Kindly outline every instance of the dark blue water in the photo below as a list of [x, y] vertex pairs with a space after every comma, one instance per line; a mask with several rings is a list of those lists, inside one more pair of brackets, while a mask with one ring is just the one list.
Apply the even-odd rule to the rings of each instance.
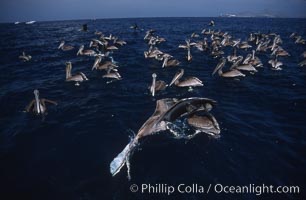
[[[228, 31], [233, 37], [246, 40], [250, 32], [279, 33], [283, 41], [282, 47], [292, 55], [281, 60], [284, 64], [282, 71], [273, 71], [268, 64], [269, 54], [258, 54], [265, 67], [255, 74], [239, 80], [226, 80], [211, 74], [218, 61], [207, 54], [193, 49], [193, 60], [190, 64], [185, 59], [186, 51], [176, 48], [193, 32], [199, 32], [206, 27], [211, 18], [157, 18], [153, 19], [117, 19], [78, 21], [38, 22], [32, 25], [0, 24], [0, 31], [0, 184], [0, 199], [175, 199], [255, 199], [259, 197], [254, 194], [235, 195], [231, 194], [183, 194], [175, 193], [170, 196], [151, 194], [132, 193], [129, 189], [131, 184], [149, 183], [153, 185], [160, 183], [172, 185], [197, 183], [206, 187], [210, 184], [239, 185], [259, 184], [284, 185], [298, 185], [302, 194], [263, 195], [259, 198], [276, 199], [305, 199], [306, 179], [306, 68], [301, 68], [297, 64], [301, 59], [300, 55], [305, 49], [305, 45], [297, 45], [289, 36], [293, 31], [306, 38], [306, 19], [271, 19], [215, 18], [216, 30]], [[131, 182], [126, 179], [126, 168], [113, 178], [109, 171], [109, 164], [129, 141], [129, 137], [134, 134], [154, 111], [156, 100], [164, 98], [183, 98], [192, 96], [212, 98], [219, 103], [212, 112], [221, 126], [221, 138], [213, 139], [204, 134], [200, 135], [189, 141], [173, 139], [167, 131], [144, 139], [132, 157]], [[151, 75], [154, 71], [160, 79], [170, 82], [178, 68], [162, 69], [160, 62], [143, 58], [143, 52], [149, 48], [143, 39], [145, 31], [135, 33], [128, 27], [135, 22], [145, 30], [155, 28], [159, 36], [164, 37], [168, 40], [159, 46], [160, 50], [169, 53], [181, 62], [187, 76], [196, 76], [204, 82], [205, 87], [195, 88], [191, 93], [185, 88], [168, 88], [152, 99], [147, 88], [151, 81]], [[109, 84], [102, 78], [103, 72], [90, 71], [95, 58], [76, 56], [77, 49], [69, 52], [64, 52], [57, 49], [61, 40], [78, 47], [83, 44], [87, 47], [90, 40], [97, 37], [93, 34], [96, 29], [107, 35], [111, 33], [128, 42], [112, 55], [118, 63], [123, 80]], [[33, 91], [36, 87], [40, 92], [41, 96], [58, 102], [58, 106], [48, 106], [48, 115], [44, 118], [22, 112], [24, 108], [33, 98]], [[65, 82], [65, 64], [68, 60], [73, 63], [73, 72], [82, 71], [91, 79], [77, 87], [70, 83]], [[33, 58], [30, 62], [21, 62], [18, 58], [22, 51], [31, 54]], [[78, 31], [83, 23], [88, 23], [89, 32]], [[230, 54], [230, 49], [225, 49], [226, 54]], [[247, 54], [243, 50], [238, 54]]]

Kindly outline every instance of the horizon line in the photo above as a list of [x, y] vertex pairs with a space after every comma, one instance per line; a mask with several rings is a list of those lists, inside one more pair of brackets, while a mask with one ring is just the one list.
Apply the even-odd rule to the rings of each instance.
[[220, 16], [165, 16], [145, 17], [111, 17], [93, 18], [89, 18], [69, 19], [60, 19], [40, 20], [33, 20], [35, 19], [24, 21], [10, 21], [0, 22], [0, 24], [6, 24], [18, 22], [23, 23], [31, 21], [40, 22], [47, 22], [66, 21], [80, 21], [89, 20], [93, 21], [96, 20], [115, 19], [133, 19], [160, 18], [255, 18], [274, 19], [306, 19], [306, 15], [305, 17], [291, 17], [271, 16], [235, 16], [231, 17], [223, 16], [218, 15]]

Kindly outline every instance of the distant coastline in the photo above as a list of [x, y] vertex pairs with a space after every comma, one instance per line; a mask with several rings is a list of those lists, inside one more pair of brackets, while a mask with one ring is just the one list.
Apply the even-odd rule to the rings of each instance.
[[[35, 22], [47, 22], [66, 21], [82, 21], [101, 20], [106, 20], [125, 19], [146, 19], [153, 18], [151, 19], [158, 18], [209, 18], [207, 19], [212, 18], [274, 18], [293, 19], [306, 19], [305, 17], [286, 17], [273, 15], [267, 14], [221, 14], [218, 16], [185, 16], [181, 17], [175, 16], [166, 17], [168, 16], [154, 17], [121, 17], [115, 18], [117, 17], [94, 18], [74, 19], [60, 19], [40, 20], [36, 20]], [[26, 20], [24, 21], [16, 21], [0, 22], [0, 24], [25, 24]]]

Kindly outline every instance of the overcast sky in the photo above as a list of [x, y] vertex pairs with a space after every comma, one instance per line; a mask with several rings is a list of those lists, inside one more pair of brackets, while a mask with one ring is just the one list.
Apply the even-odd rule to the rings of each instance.
[[282, 17], [306, 17], [306, 0], [1, 0], [0, 5], [0, 22], [28, 21], [33, 20], [37, 21], [75, 19], [85, 19], [140, 17], [203, 17], [218, 16], [221, 14], [232, 13], [236, 14], [239, 13], [266, 14], [270, 14]]

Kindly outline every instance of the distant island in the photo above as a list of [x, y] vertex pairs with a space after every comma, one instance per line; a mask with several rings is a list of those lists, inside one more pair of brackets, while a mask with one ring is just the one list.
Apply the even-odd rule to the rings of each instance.
[[245, 13], [232, 14], [228, 13], [226, 14], [222, 14], [222, 13], [218, 16], [221, 17], [230, 17], [228, 18], [235, 17], [249, 17], [253, 18], [251, 17], [267, 18], [275, 18], [278, 16], [271, 14], [265, 13], [259, 14], [244, 12]]

